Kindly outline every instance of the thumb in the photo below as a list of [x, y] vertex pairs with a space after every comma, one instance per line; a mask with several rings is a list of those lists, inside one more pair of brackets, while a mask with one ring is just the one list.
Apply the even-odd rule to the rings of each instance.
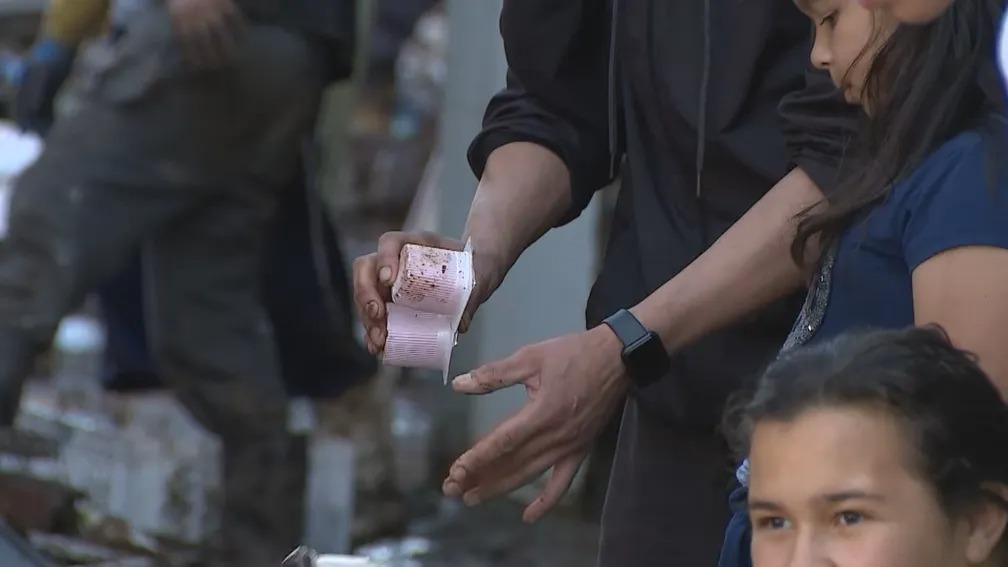
[[452, 382], [453, 389], [457, 392], [467, 394], [484, 394], [521, 383], [531, 375], [529, 371], [530, 365], [524, 351], [520, 351], [505, 359], [487, 364], [455, 378]]

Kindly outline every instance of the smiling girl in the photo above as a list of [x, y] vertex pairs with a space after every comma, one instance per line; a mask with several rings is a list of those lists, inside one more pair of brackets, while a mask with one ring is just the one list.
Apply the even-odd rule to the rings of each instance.
[[752, 396], [736, 413], [736, 441], [752, 463], [749, 502], [754, 527], [752, 549], [755, 567], [1003, 567], [1008, 561], [1008, 539], [1004, 533], [1008, 516], [1008, 463], [1003, 456], [1008, 443], [1008, 409], [972, 358], [952, 347], [939, 330], [926, 328], [849, 335], [784, 356], [767, 370]]

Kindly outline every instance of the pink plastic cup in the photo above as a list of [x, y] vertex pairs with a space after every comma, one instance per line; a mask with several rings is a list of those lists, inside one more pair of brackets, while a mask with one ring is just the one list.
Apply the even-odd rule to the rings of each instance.
[[383, 363], [391, 366], [440, 370], [446, 375], [455, 341], [455, 335], [451, 320], [448, 316], [423, 312], [396, 304], [387, 304], [388, 316], [388, 334], [386, 339]]
[[398, 274], [392, 288], [392, 300], [395, 304], [423, 312], [447, 316], [457, 326], [471, 294], [473, 285], [472, 254], [469, 250], [457, 251], [407, 244], [401, 252]]

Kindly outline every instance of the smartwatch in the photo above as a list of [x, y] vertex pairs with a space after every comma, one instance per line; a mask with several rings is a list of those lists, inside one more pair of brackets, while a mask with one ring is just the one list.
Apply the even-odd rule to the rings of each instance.
[[636, 388], [643, 388], [655, 382], [667, 373], [671, 365], [671, 360], [658, 334], [648, 330], [629, 310], [621, 309], [603, 321], [608, 326], [621, 342], [623, 346], [621, 357], [631, 380]]

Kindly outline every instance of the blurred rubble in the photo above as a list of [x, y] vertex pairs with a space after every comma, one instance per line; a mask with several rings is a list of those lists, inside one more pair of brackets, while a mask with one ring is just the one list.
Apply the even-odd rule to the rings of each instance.
[[[79, 565], [94, 567], [198, 567], [201, 549], [213, 544], [220, 522], [219, 442], [196, 424], [168, 393], [122, 395], [105, 392], [98, 380], [104, 334], [93, 309], [86, 307], [61, 325], [52, 350], [37, 372], [47, 379], [31, 381], [25, 389], [16, 431], [0, 431], [0, 567]], [[295, 402], [293, 428], [311, 436], [305, 543], [324, 553], [347, 553], [353, 548], [375, 564], [393, 567], [581, 566], [595, 563], [596, 530], [561, 510], [533, 527], [520, 523], [522, 504], [506, 499], [470, 509], [439, 497], [440, 474], [454, 456], [440, 438], [449, 425], [436, 400], [444, 394], [440, 382], [386, 367], [373, 379], [332, 401]], [[386, 230], [429, 226], [440, 163], [436, 141], [446, 76], [447, 23], [443, 3], [434, 3], [421, 17], [384, 79], [368, 83], [350, 121], [350, 154], [338, 164], [335, 186], [327, 188], [349, 261], [360, 252], [373, 250], [376, 237]], [[0, 121], [0, 229], [11, 181], [41, 149], [41, 142]], [[0, 48], [24, 49], [26, 20], [0, 19]], [[6, 34], [8, 23], [21, 31]]]
[[522, 505], [510, 500], [492, 501], [475, 508], [468, 508], [456, 502], [443, 500], [436, 513], [413, 523], [406, 538], [381, 541], [358, 548], [355, 553], [369, 558], [378, 565], [394, 567], [583, 567], [596, 564], [598, 529], [561, 509], [532, 526], [521, 523]]
[[400, 229], [415, 199], [417, 190], [434, 148], [447, 73], [445, 59], [448, 42], [447, 18], [443, 6], [438, 5], [423, 14], [414, 28], [413, 34], [402, 46], [396, 59], [393, 79], [372, 81], [365, 86], [360, 105], [355, 112], [350, 126], [351, 150], [346, 163], [341, 164], [334, 205], [338, 223], [342, 231], [356, 235], [376, 238], [382, 231]]

